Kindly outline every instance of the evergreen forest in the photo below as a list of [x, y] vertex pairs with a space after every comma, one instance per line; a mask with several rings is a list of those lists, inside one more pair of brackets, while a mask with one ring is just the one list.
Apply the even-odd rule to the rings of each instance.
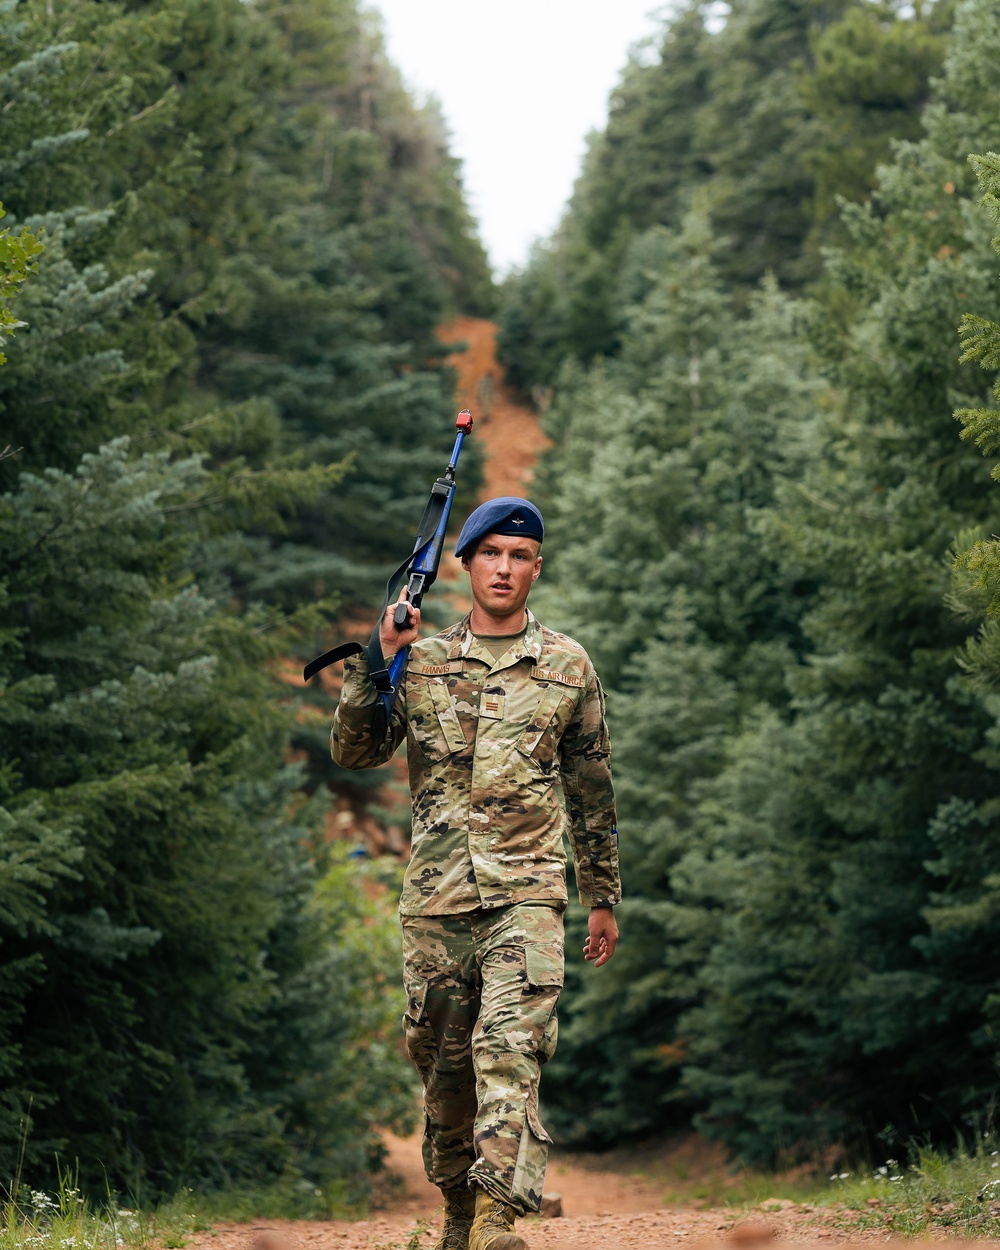
[[6, 362], [0, 373], [0, 1173], [51, 1186], [59, 1159], [89, 1188], [154, 1198], [188, 1185], [208, 1189], [276, 1181], [332, 1194], [359, 1183], [381, 1159], [380, 1130], [413, 1121], [413, 1084], [398, 1047], [398, 942], [390, 912], [397, 867], [354, 864], [327, 838], [329, 699], [286, 680], [343, 614], [370, 604], [387, 562], [396, 564], [452, 439], [452, 384], [434, 328], [458, 309], [488, 312], [494, 286], [438, 112], [415, 106], [385, 54], [377, 21], [350, 0], [243, 3], [238, 0], [5, 0], [0, 6], [0, 183]]
[[[71, 1159], [85, 1188], [157, 1199], [187, 1186], [205, 1191], [276, 1184], [337, 1200], [363, 1191], [383, 1156], [382, 1131], [414, 1126], [414, 1081], [399, 1047], [398, 856], [358, 858], [335, 829], [345, 805], [388, 827], [407, 819], [393, 774], [341, 774], [327, 756], [332, 687], [293, 680], [303, 661], [372, 616], [452, 443], [454, 379], [436, 330], [457, 314], [495, 318], [508, 385], [537, 407], [551, 446], [538, 463], [534, 496], [546, 515], [545, 568], [531, 607], [586, 646], [603, 678], [612, 733], [624, 887], [619, 954], [598, 974], [570, 957], [556, 1054], [542, 1088], [546, 1121], [559, 1141], [588, 1149], [696, 1127], [739, 1159], [770, 1168], [840, 1154], [863, 1159], [992, 1131], [1000, 1079], [1000, 464], [1000, 155], [1000, 4], [995, 0], [748, 0], [679, 2], [624, 67], [557, 231], [496, 286], [437, 106], [415, 102], [387, 57], [377, 15], [349, 0], [0, 0], [0, 943], [0, 1175], [51, 1186]], [[459, 522], [481, 485], [475, 440], [463, 455]], [[570, 906], [568, 952], [580, 950], [586, 917]]]
[[505, 285], [498, 320], [507, 375], [551, 405], [545, 421], [554, 445], [540, 468], [548, 556], [537, 608], [587, 646], [609, 691], [624, 878], [621, 950], [599, 979], [575, 969], [561, 1011], [560, 1049], [546, 1078], [551, 1116], [566, 1139], [589, 1144], [691, 1124], [758, 1164], [795, 1163], [835, 1146], [855, 1158], [905, 1157], [915, 1143], [947, 1143], [993, 1131], [998, 1082], [1000, 875], [998, 784], [1000, 496], [986, 460], [1000, 448], [992, 384], [999, 361], [1000, 265], [992, 240], [1000, 213], [1000, 9], [988, 0], [903, 9], [875, 4], [751, 0], [733, 5], [722, 27], [708, 5], [687, 5], [666, 22], [658, 48], [637, 50], [610, 102], [607, 130], [595, 136], [560, 228]]

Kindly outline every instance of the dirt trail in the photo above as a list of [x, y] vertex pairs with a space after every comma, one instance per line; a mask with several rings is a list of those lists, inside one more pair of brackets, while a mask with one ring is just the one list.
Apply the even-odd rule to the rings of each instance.
[[524, 495], [530, 490], [537, 455], [550, 443], [541, 429], [539, 417], [532, 408], [519, 403], [503, 380], [503, 372], [495, 356], [496, 324], [482, 319], [460, 318], [438, 330], [438, 337], [447, 344], [467, 345], [465, 350], [452, 352], [447, 361], [457, 372], [456, 400], [458, 408], [469, 407], [475, 420], [474, 436], [482, 443], [486, 458], [484, 487], [481, 493], [482, 499], [503, 495]]
[[[561, 1218], [519, 1220], [517, 1228], [532, 1250], [576, 1250], [581, 1247], [633, 1250], [660, 1250], [664, 1247], [725, 1245], [726, 1250], [748, 1250], [771, 1243], [823, 1246], [835, 1243], [887, 1242], [885, 1230], [852, 1231], [840, 1208], [817, 1209], [778, 1198], [766, 1201], [752, 1211], [733, 1208], [702, 1208], [700, 1203], [665, 1203], [663, 1163], [671, 1158], [669, 1148], [636, 1173], [637, 1159], [617, 1155], [580, 1157], [556, 1151], [550, 1159], [546, 1190], [560, 1195], [564, 1213]], [[360, 1221], [261, 1221], [252, 1225], [221, 1225], [196, 1239], [193, 1250], [430, 1250], [440, 1233], [439, 1194], [423, 1177], [418, 1136], [390, 1140], [388, 1167], [397, 1179], [385, 1208]], [[720, 1156], [694, 1135], [680, 1141], [675, 1151], [697, 1166], [725, 1168]]]

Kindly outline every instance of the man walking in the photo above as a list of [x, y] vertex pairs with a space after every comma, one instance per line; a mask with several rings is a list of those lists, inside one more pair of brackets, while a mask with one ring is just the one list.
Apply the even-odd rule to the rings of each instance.
[[427, 1177], [444, 1192], [445, 1228], [436, 1250], [527, 1250], [514, 1231], [514, 1218], [539, 1210], [549, 1141], [538, 1115], [539, 1069], [554, 1053], [557, 1031], [556, 1004], [563, 981], [563, 912], [567, 904], [563, 834], [570, 838], [580, 902], [590, 908], [585, 957], [599, 967], [611, 959], [619, 935], [612, 908], [620, 899], [616, 827], [603, 694], [590, 659], [576, 641], [541, 626], [525, 605], [541, 569], [542, 516], [526, 499], [503, 496], [474, 510], [461, 532], [456, 552], [470, 576], [473, 607], [468, 618], [419, 643], [420, 612], [410, 608], [407, 628], [395, 629], [392, 604], [383, 618], [379, 635], [385, 659], [412, 643], [410, 660], [384, 741], [373, 741], [372, 716], [377, 698], [362, 659], [349, 659], [332, 733], [332, 755], [344, 768], [363, 769], [387, 762], [405, 736], [412, 801], [412, 850], [400, 899], [407, 1009], [403, 1022], [407, 1049], [423, 1080], [426, 1119], [423, 1152]]

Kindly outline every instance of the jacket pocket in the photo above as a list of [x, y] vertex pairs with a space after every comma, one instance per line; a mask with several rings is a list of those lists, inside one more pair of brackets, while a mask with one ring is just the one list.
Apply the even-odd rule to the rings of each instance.
[[438, 678], [408, 677], [407, 692], [407, 715], [411, 734], [425, 756], [432, 762], [438, 762], [451, 753], [467, 750], [466, 739], [446, 683]]
[[557, 714], [564, 702], [568, 705], [574, 697], [558, 686], [551, 685], [542, 690], [539, 700], [526, 725], [518, 737], [516, 743], [517, 751], [534, 760], [547, 771], [551, 768], [558, 743], [556, 732], [558, 719]]

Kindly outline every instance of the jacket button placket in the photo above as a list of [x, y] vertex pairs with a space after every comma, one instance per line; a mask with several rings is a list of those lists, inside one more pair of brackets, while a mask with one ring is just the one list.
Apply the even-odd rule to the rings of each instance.
[[485, 868], [489, 861], [488, 839], [490, 826], [488, 810], [483, 802], [489, 791], [484, 785], [485, 775], [488, 765], [488, 745], [483, 734], [483, 722], [481, 716], [477, 721], [470, 799], [469, 850], [481, 899], [483, 895]]
[[473, 776], [473, 805], [477, 820], [478, 832], [477, 836], [478, 856], [473, 852], [483, 871], [482, 878], [477, 871], [481, 897], [485, 884], [487, 896], [495, 900], [497, 888], [495, 868], [495, 854], [498, 841], [498, 808], [495, 802], [496, 789], [492, 780], [497, 745], [496, 738], [496, 726], [501, 723], [480, 716], [477, 725], [476, 745]]

